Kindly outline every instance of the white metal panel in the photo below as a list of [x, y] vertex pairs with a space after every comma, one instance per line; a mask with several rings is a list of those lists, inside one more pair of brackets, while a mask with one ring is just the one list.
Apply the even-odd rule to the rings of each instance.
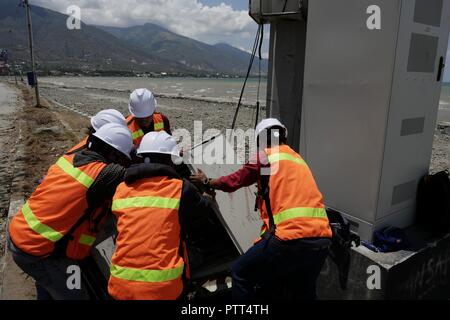
[[[441, 56], [445, 58], [450, 27], [450, 0], [415, 1], [367, 0], [339, 0], [335, 1], [318, 0], [309, 2], [302, 120], [301, 152], [311, 167], [320, 188], [324, 194], [326, 205], [346, 214], [360, 226], [360, 237], [371, 240], [373, 230], [388, 225], [406, 227], [413, 222], [416, 191], [418, 181], [428, 170], [437, 114], [441, 83], [437, 81], [438, 64]], [[381, 29], [369, 30], [366, 25], [366, 8], [376, 4], [381, 10]], [[440, 10], [442, 15], [441, 23], [435, 16]]]
[[[375, 221], [386, 129], [386, 125], [392, 82], [400, 5], [399, 1], [385, 0], [381, 1], [353, 0], [341, 0], [337, 1], [317, 0], [309, 2], [303, 100], [301, 152], [312, 169], [319, 187], [324, 195], [326, 205], [370, 224]], [[366, 23], [368, 18], [367, 9], [372, 5], [379, 5], [382, 13], [382, 30], [368, 30]]]
[[[256, 185], [249, 187], [243, 188], [233, 193], [228, 193], [217, 191], [216, 199], [222, 216], [231, 235], [239, 251], [243, 253], [247, 251], [258, 237], [260, 233], [262, 222], [258, 211], [254, 211], [255, 205], [255, 194], [257, 190]], [[225, 136], [221, 135], [214, 140], [198, 146], [194, 147], [191, 153], [191, 163], [194, 163], [194, 159], [200, 159], [199, 154], [203, 156], [208, 152], [208, 148], [214, 147], [213, 144], [220, 148], [225, 145], [226, 154], [224, 154], [223, 160], [224, 164], [210, 164], [206, 163], [198, 164], [193, 164], [194, 168], [200, 169], [205, 172], [208, 177], [216, 178], [230, 174], [240, 169], [242, 165], [238, 164], [226, 164], [226, 156], [234, 153], [233, 148], [226, 140]]]
[[[413, 220], [417, 186], [420, 178], [428, 172], [431, 157], [434, 133], [436, 124], [441, 87], [441, 82], [436, 81], [440, 57], [446, 56], [450, 25], [450, 0], [439, 0], [427, 1], [427, 8], [432, 12], [435, 5], [437, 11], [442, 7], [440, 24], [437, 20], [434, 26], [415, 22], [416, 6], [416, 1], [403, 0], [400, 28], [397, 47], [397, 54], [395, 71], [389, 115], [388, 127], [384, 157], [377, 220], [402, 211], [407, 215], [411, 215], [409, 221]], [[415, 35], [438, 43], [436, 52], [433, 47], [421, 48], [422, 65], [429, 59], [431, 69], [426, 72], [410, 72], [412, 51], [417, 49], [413, 45]], [[402, 125], [411, 119], [423, 119], [423, 129], [414, 131], [409, 134], [402, 134]], [[405, 191], [405, 198], [395, 202], [395, 188], [406, 184], [409, 182], [414, 183], [413, 189]], [[424, 11], [422, 7], [422, 14], [426, 16]]]

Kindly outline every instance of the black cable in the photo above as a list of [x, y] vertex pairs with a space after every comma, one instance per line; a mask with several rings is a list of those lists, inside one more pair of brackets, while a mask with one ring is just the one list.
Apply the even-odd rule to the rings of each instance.
[[262, 25], [259, 25], [256, 35], [254, 43], [250, 60], [249, 65], [245, 79], [240, 95], [240, 96], [236, 110], [234, 115], [232, 124], [231, 129], [234, 130], [236, 123], [238, 114], [242, 101], [243, 96], [248, 79], [252, 68], [254, 59], [256, 55], [256, 51], [258, 47], [259, 38], [261, 33]]
[[241, 90], [239, 101], [236, 109], [232, 124], [232, 130], [234, 130], [236, 123], [238, 114], [242, 101], [243, 96], [248, 79], [252, 68], [254, 59], [256, 54], [257, 46], [259, 39], [261, 28], [261, 24], [258, 28], [253, 47], [249, 65], [245, 79], [243, 86]]
[[259, 59], [262, 60], [262, 48], [264, 33], [264, 25], [260, 25], [261, 29], [260, 33], [259, 46]]
[[288, 0], [285, 0], [282, 12], [283, 14], [285, 12]]
[[255, 123], [254, 127], [256, 128], [257, 125], [259, 120], [260, 104], [259, 98], [260, 98], [261, 75], [261, 71], [262, 51], [262, 47], [264, 35], [264, 25], [262, 25], [260, 36], [259, 49], [259, 59], [258, 78], [257, 98], [256, 111]]

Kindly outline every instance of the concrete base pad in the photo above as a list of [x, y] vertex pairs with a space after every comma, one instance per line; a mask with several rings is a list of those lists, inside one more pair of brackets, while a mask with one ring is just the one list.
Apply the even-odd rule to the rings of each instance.
[[411, 249], [392, 253], [376, 253], [362, 246], [352, 249], [351, 256], [351, 264], [347, 290], [342, 290], [339, 283], [337, 266], [329, 259], [327, 261], [318, 280], [318, 295], [320, 299], [356, 299], [360, 300], [385, 299], [450, 299], [450, 234], [436, 239], [427, 238], [426, 234], [416, 228], [410, 228], [407, 233], [412, 244]]

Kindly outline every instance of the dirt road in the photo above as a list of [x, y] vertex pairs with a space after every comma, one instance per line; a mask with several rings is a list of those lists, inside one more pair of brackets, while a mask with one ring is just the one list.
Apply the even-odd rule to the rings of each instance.
[[40, 99], [44, 107], [36, 108], [34, 96], [30, 89], [23, 85], [17, 87], [10, 83], [0, 82], [0, 222], [0, 299], [35, 299], [34, 281], [26, 275], [15, 265], [9, 252], [4, 253], [7, 219], [17, 212], [36, 187], [50, 165], [67, 150], [80, 140], [83, 134], [82, 129], [89, 122], [86, 118], [70, 111], [55, 107], [44, 98]]
[[5, 237], [5, 232], [6, 220], [8, 212], [11, 191], [13, 153], [11, 152], [14, 146], [14, 113], [18, 97], [18, 91], [6, 84], [0, 82], [0, 257], [3, 256], [4, 250], [3, 245]]

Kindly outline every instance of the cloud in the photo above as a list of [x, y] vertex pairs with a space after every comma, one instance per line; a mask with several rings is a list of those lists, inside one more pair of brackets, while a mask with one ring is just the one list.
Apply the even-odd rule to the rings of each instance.
[[247, 10], [236, 10], [224, 3], [214, 6], [203, 5], [199, 0], [108, 0], [31, 0], [32, 4], [48, 8], [66, 14], [67, 6], [76, 5], [81, 8], [81, 18], [83, 22], [90, 24], [125, 27], [144, 24], [149, 22], [158, 24], [176, 33], [212, 44], [220, 42], [227, 42], [237, 47], [250, 48], [257, 26], [249, 16]]

